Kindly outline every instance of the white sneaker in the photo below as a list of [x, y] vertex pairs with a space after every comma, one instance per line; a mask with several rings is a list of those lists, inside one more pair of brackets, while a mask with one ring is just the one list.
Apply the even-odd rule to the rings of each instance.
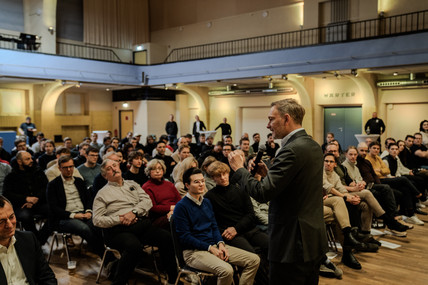
[[419, 201], [419, 203], [425, 206], [428, 206], [428, 199], [425, 201]]
[[387, 234], [388, 234], [399, 237], [405, 237], [407, 236], [407, 232], [405, 231], [406, 232], [401, 232], [394, 230], [390, 229], [387, 227], [386, 226], [384, 233]]
[[418, 202], [417, 204], [416, 202], [416, 207], [419, 208], [426, 208], [426, 205], [422, 203], [424, 202]]
[[410, 217], [404, 216], [403, 217], [403, 221], [407, 223], [418, 225], [424, 225], [424, 222], [419, 219], [416, 215], [414, 215]]

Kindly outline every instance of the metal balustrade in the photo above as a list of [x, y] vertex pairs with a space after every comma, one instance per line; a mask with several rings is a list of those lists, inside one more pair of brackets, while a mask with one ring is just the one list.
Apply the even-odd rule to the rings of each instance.
[[354, 22], [349, 21], [331, 24], [324, 27], [315, 28], [261, 36], [235, 40], [193, 46], [173, 49], [167, 57], [165, 63], [202, 59], [235, 55], [266, 51], [335, 43], [354, 41], [420, 32], [428, 31], [428, 10], [416, 12], [388, 17], [384, 17]]

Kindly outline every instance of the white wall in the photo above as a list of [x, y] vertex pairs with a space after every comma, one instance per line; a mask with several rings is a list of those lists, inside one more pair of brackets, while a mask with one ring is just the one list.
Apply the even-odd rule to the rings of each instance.
[[147, 135], [154, 134], [159, 138], [160, 135], [165, 134], [165, 125], [169, 118], [170, 113], [175, 113], [176, 107], [175, 101], [126, 101], [130, 105], [126, 108], [121, 105], [125, 102], [113, 102], [112, 106], [113, 112], [113, 129], [119, 131], [119, 110], [133, 110], [134, 122], [134, 133], [140, 133], [142, 137], [140, 142], [145, 144]]
[[[268, 131], [266, 128], [268, 111], [270, 108], [270, 104], [275, 101], [288, 98], [293, 98], [299, 101], [299, 97], [296, 93], [295, 95], [262, 95], [240, 96], [210, 96], [210, 125], [212, 130], [219, 125], [225, 116], [232, 128], [232, 135], [234, 143], [238, 143], [241, 136], [245, 131], [251, 135], [256, 132], [263, 134]], [[252, 120], [255, 125], [250, 125], [247, 120], [250, 116], [250, 112], [254, 114], [254, 118]], [[221, 139], [221, 131], [219, 130], [214, 140], [217, 141]], [[262, 136], [262, 141], [266, 138]]]
[[379, 91], [380, 99], [380, 112], [384, 121], [386, 125], [385, 135], [381, 138], [392, 137], [399, 139], [404, 139], [407, 134], [413, 134], [419, 130], [419, 125], [422, 120], [428, 119], [428, 90], [421, 88], [419, 89], [384, 90]]
[[149, 134], [156, 134], [158, 139], [161, 134], [166, 134], [165, 129], [165, 125], [169, 118], [169, 114], [175, 114], [176, 105], [176, 101], [147, 101], [147, 117], [148, 121], [147, 130]]

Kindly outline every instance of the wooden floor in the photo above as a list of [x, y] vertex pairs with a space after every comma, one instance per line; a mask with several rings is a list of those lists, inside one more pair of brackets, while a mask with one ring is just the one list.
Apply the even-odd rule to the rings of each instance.
[[[354, 270], [347, 267], [340, 263], [340, 250], [337, 257], [332, 261], [339, 266], [344, 272], [342, 280], [320, 277], [320, 284], [344, 284], [367, 285], [386, 284], [391, 285], [395, 284], [428, 285], [428, 216], [424, 216], [418, 215], [420, 219], [427, 223], [425, 226], [417, 226], [413, 229], [408, 231], [408, 237], [404, 238], [393, 237], [386, 235], [377, 239], [383, 240], [397, 244], [402, 246], [396, 249], [390, 249], [381, 247], [377, 253], [356, 253], [355, 255], [362, 265], [362, 270]], [[73, 260], [77, 260], [77, 272], [73, 275], [69, 275], [66, 266], [66, 259], [60, 245], [59, 249], [55, 250], [50, 263], [56, 275], [60, 285], [77, 285], [96, 284], [95, 282], [101, 260], [92, 255], [80, 251], [78, 245], [70, 251]], [[159, 284], [154, 274], [136, 274], [130, 284]], [[110, 284], [104, 272], [101, 278], [100, 284]], [[46, 255], [50, 249], [47, 243], [43, 248]]]

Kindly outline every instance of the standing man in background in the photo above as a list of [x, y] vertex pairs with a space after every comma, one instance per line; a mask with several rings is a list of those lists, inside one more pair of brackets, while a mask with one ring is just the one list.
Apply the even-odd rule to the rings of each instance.
[[194, 136], [197, 144], [198, 142], [199, 144], [199, 139], [200, 133], [201, 131], [205, 131], [206, 129], [205, 125], [203, 121], [200, 121], [200, 119], [198, 115], [196, 115], [195, 118], [196, 121], [194, 122], [193, 127], [192, 133]]
[[[384, 133], [385, 129], [386, 128], [384, 123], [383, 120], [377, 117], [377, 112], [373, 112], [372, 114], [372, 118], [368, 120], [364, 127], [367, 134], [377, 134], [381, 135]], [[379, 143], [380, 141], [380, 136], [378, 139]]]
[[174, 115], [172, 114], [170, 114], [169, 119], [170, 120], [166, 123], [165, 130], [168, 136], [169, 144], [171, 145], [175, 145], [177, 142], [177, 138], [178, 128], [177, 124], [174, 120]]
[[22, 136], [23, 135], [27, 136], [28, 139], [27, 142], [31, 147], [36, 140], [36, 138], [34, 136], [34, 132], [38, 131], [37, 130], [35, 124], [34, 125], [31, 121], [31, 117], [27, 117], [26, 120], [26, 122], [22, 123], [19, 128], [19, 132]]
[[219, 124], [220, 125], [215, 128], [215, 130], [216, 130], [220, 128], [221, 128], [222, 133], [222, 137], [224, 137], [226, 135], [231, 135], [232, 132], [230, 124], [227, 123], [227, 118], [223, 118], [223, 123]]
[[[270, 201], [269, 214], [269, 284], [283, 284], [285, 279], [289, 284], [318, 284], [320, 263], [327, 250], [327, 244], [325, 226], [323, 218], [322, 187], [323, 155], [320, 147], [305, 131], [302, 127], [302, 122], [305, 112], [304, 108], [294, 99], [286, 99], [279, 101], [273, 102], [268, 117], [269, 121], [267, 128], [271, 130], [274, 139], [282, 139], [281, 147], [270, 169], [269, 170], [263, 162], [258, 165], [257, 175], [263, 176], [261, 181], [253, 178], [248, 170], [244, 168], [245, 160], [241, 151], [234, 151], [229, 155], [230, 166], [235, 172], [236, 179], [247, 192], [256, 200], [263, 203]], [[312, 179], [307, 179], [309, 173]]]

